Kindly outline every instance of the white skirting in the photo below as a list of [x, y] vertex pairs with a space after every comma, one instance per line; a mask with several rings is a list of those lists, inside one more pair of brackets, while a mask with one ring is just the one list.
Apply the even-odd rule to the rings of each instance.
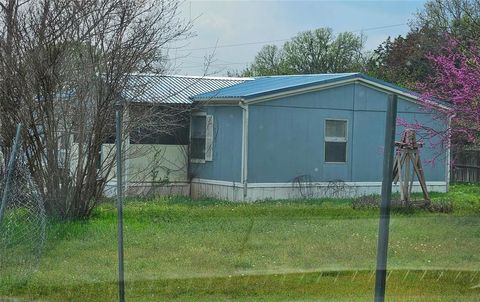
[[[191, 193], [193, 198], [214, 198], [224, 200], [243, 201], [241, 200], [252, 201], [270, 199], [293, 199], [316, 198], [328, 197], [341, 198], [351, 197], [381, 193], [381, 182], [329, 182], [307, 183], [250, 183], [247, 185], [246, 196], [244, 199], [244, 188], [241, 183], [201, 179], [193, 179], [191, 185]], [[427, 182], [428, 192], [447, 192], [447, 183], [440, 181], [434, 181], [432, 182]], [[418, 182], [414, 182], [412, 192], [422, 192]], [[398, 192], [398, 185], [393, 185], [392, 192]]]
[[[381, 182], [329, 182], [307, 183], [249, 183], [245, 192], [244, 186], [241, 183], [203, 179], [193, 179], [191, 183], [170, 183], [166, 184], [158, 183], [129, 183], [127, 189], [126, 196], [138, 196], [171, 195], [190, 196], [194, 198], [212, 198], [221, 200], [240, 201], [253, 201], [271, 199], [294, 199], [317, 198], [327, 197], [334, 198], [340, 198], [353, 197], [381, 193]], [[438, 181], [427, 182], [428, 192], [446, 192], [448, 187], [446, 182]], [[113, 197], [116, 195], [116, 181], [112, 180], [106, 186], [104, 191], [106, 196]], [[418, 182], [414, 182], [412, 192], [422, 192]], [[398, 192], [398, 185], [393, 185], [392, 192]], [[246, 191], [246, 197], [243, 197]]]

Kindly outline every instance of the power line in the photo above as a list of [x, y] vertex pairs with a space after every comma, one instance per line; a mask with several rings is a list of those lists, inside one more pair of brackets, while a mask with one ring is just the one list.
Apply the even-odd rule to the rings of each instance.
[[225, 48], [243, 46], [253, 45], [271, 43], [285, 41], [290, 40], [290, 38], [286, 39], [270, 40], [263, 41], [249, 42], [234, 44], [229, 44], [214, 46], [197, 48], [185, 49], [180, 49], [176, 51], [190, 51], [205, 50], [221, 48]]
[[[252, 62], [239, 62], [235, 63], [222, 63], [206, 64], [208, 68], [209, 67], [222, 67], [234, 65], [247, 65], [251, 63]], [[205, 67], [205, 64], [199, 64], [197, 65], [192, 65], [182, 66], [180, 65], [177, 67], [182, 68], [192, 68]]]
[[395, 27], [401, 26], [408, 25], [408, 23], [401, 23], [399, 24], [388, 25], [384, 26], [374, 27], [364, 29], [354, 30], [350, 32], [359, 32], [375, 30], [390, 28]]
[[[266, 40], [262, 41], [248, 42], [232, 44], [228, 44], [213, 46], [196, 48], [184, 49], [178, 49], [175, 51], [191, 51], [206, 50], [222, 48], [238, 47], [242, 46], [246, 46], [262, 44], [280, 42], [287, 41], [292, 39], [292, 37], [289, 37], [291, 38], [272, 40]], [[401, 26], [408, 25], [407, 23], [400, 23], [402, 24], [397, 24], [382, 26], [354, 30], [349, 32], [362, 32], [376, 30], [389, 28]]]

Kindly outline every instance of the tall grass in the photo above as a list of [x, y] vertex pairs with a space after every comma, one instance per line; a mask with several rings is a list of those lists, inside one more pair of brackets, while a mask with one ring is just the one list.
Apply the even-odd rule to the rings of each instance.
[[[193, 200], [181, 197], [167, 197], [153, 199], [127, 200], [125, 207], [125, 263], [127, 282], [127, 298], [131, 301], [297, 301], [371, 300], [378, 221], [378, 210], [353, 210], [351, 200], [325, 199], [297, 201], [265, 201], [252, 204], [209, 200]], [[399, 301], [456, 301], [475, 301], [480, 293], [476, 286], [480, 281], [480, 234], [478, 226], [480, 222], [478, 188], [459, 184], [446, 194], [432, 194], [434, 201], [451, 199], [454, 205], [453, 214], [435, 213], [420, 210], [409, 213], [394, 213], [392, 217], [389, 257], [389, 266], [393, 271], [388, 283], [389, 295]], [[116, 247], [116, 210], [113, 202], [106, 202], [97, 207], [92, 218], [86, 221], [50, 222], [48, 230], [49, 238], [40, 269], [28, 284], [11, 283], [8, 289], [0, 290], [0, 295], [17, 296], [46, 301], [114, 301], [116, 297], [117, 260]]]

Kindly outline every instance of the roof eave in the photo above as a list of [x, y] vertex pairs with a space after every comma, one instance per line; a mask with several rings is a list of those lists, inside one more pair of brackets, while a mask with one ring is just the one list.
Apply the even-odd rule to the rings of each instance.
[[[397, 89], [388, 85], [385, 85], [376, 81], [366, 78], [362, 76], [358, 80], [358, 81], [381, 89], [387, 91], [391, 92], [396, 94], [413, 100], [417, 103], [422, 103], [420, 95], [416, 93], [412, 92], [403, 91], [399, 89]], [[450, 110], [452, 109], [448, 106], [432, 100], [431, 103], [432, 106], [438, 109], [445, 110]]]
[[[386, 92], [394, 93], [420, 104], [420, 96], [412, 92], [403, 91], [370, 79], [359, 74], [354, 77], [349, 77], [343, 80], [331, 81], [327, 83], [324, 82], [316, 85], [284, 91], [276, 93], [271, 93], [263, 95], [253, 95], [249, 97], [245, 97], [246, 103], [258, 103], [286, 96], [326, 89], [353, 83], [362, 83], [376, 88]], [[449, 110], [452, 108], [432, 100], [432, 107], [442, 110]]]
[[[420, 96], [412, 91], [404, 90], [400, 87], [396, 88], [396, 86], [370, 77], [360, 73], [356, 73], [345, 77], [341, 79], [333, 79], [325, 81], [321, 83], [311, 83], [299, 86], [285, 88], [279, 90], [263, 92], [239, 97], [212, 97], [207, 99], [201, 98], [190, 97], [191, 100], [205, 105], [212, 104], [235, 104], [239, 101], [243, 101], [249, 104], [263, 102], [282, 97], [331, 88], [353, 83], [361, 83], [376, 89], [389, 93], [394, 93], [421, 105]], [[433, 100], [431, 106], [437, 109], [448, 111], [452, 109], [448, 105], [442, 104]]]
[[194, 104], [195, 103], [203, 105], [238, 105], [238, 102], [243, 101], [245, 101], [245, 98], [241, 97], [232, 97], [224, 98], [220, 97], [204, 98], [200, 98], [190, 97], [190, 98]]

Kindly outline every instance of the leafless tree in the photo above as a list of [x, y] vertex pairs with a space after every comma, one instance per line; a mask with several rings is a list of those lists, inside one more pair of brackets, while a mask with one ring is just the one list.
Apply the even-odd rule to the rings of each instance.
[[115, 109], [121, 109], [125, 116], [125, 134], [136, 128], [149, 126], [145, 121], [160, 120], [162, 124], [154, 126], [157, 131], [168, 133], [179, 124], [179, 112], [165, 105], [161, 109], [148, 106], [127, 116], [131, 104], [125, 99], [125, 91], [133, 85], [129, 79], [129, 74], [146, 72], [162, 74], [165, 70], [166, 50], [169, 43], [188, 37], [192, 24], [179, 18], [179, 3], [175, 0], [2, 0], [0, 4], [0, 120], [1, 124], [0, 133], [3, 145], [3, 153], [7, 154], [13, 137], [14, 125], [19, 122], [25, 124], [24, 139], [24, 148], [30, 169], [45, 200], [47, 212], [63, 218], [87, 218], [101, 196], [114, 162], [114, 156], [104, 156], [102, 161], [98, 157], [102, 144], [113, 138]]

